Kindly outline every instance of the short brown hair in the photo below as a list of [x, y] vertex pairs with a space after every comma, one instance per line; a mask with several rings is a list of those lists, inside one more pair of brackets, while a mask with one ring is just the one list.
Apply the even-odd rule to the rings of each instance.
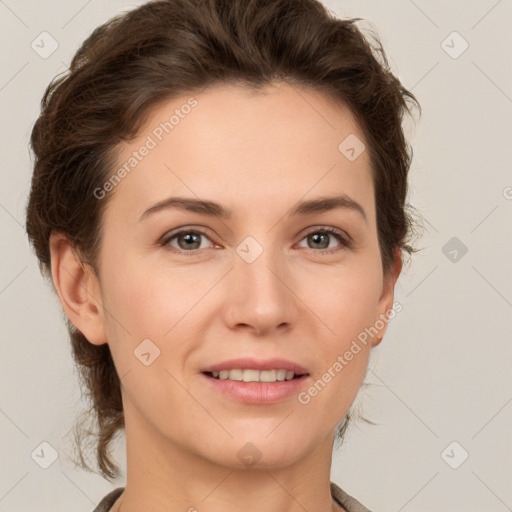
[[[418, 101], [391, 72], [385, 53], [376, 34], [367, 39], [355, 24], [361, 19], [338, 19], [316, 0], [156, 0], [117, 16], [95, 29], [78, 50], [64, 76], [54, 78], [45, 91], [41, 104], [41, 112], [32, 130], [31, 147], [35, 156], [31, 190], [27, 208], [26, 229], [44, 275], [49, 276], [51, 266], [49, 240], [52, 231], [59, 231], [67, 235], [82, 257], [97, 271], [97, 257], [101, 242], [101, 218], [108, 199], [98, 201], [92, 193], [112, 175], [118, 143], [133, 139], [152, 109], [162, 102], [182, 94], [191, 94], [211, 86], [237, 83], [259, 88], [276, 81], [312, 88], [349, 107], [364, 133], [371, 160], [376, 202], [378, 236], [383, 268], [386, 273], [392, 266], [395, 247], [410, 253], [415, 250], [409, 243], [413, 224], [406, 199], [408, 174], [412, 156], [402, 128], [403, 116]], [[91, 403], [89, 411], [98, 422], [96, 453], [99, 472], [109, 480], [120, 474], [109, 454], [109, 446], [117, 431], [125, 427], [120, 385], [108, 345], [94, 346], [67, 320], [73, 355]], [[82, 456], [81, 434], [92, 435], [78, 422], [76, 432], [82, 468], [89, 469]], [[348, 414], [339, 433], [341, 439], [348, 420]]]

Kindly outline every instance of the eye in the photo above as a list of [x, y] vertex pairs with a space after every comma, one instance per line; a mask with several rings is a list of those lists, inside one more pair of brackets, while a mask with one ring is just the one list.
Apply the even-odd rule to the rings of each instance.
[[[213, 243], [203, 230], [187, 228], [173, 232], [164, 238], [160, 244], [164, 247], [170, 247], [173, 252], [194, 254], [198, 251], [212, 246]], [[337, 229], [327, 227], [314, 230], [309, 232], [302, 240], [306, 240], [310, 249], [316, 249], [315, 252], [320, 253], [334, 253], [351, 247], [350, 237]], [[332, 242], [338, 240], [338, 245], [333, 247]], [[203, 243], [206, 240], [211, 243]]]
[[[302, 239], [307, 241], [311, 248], [318, 249], [316, 252], [325, 253], [333, 253], [350, 247], [350, 241], [348, 236], [344, 236], [341, 232], [333, 228], [322, 228], [311, 231]], [[339, 243], [338, 247], [332, 248], [331, 242], [336, 239]]]
[[[179, 252], [192, 252], [209, 247], [212, 245], [211, 241], [204, 232], [198, 230], [184, 229], [174, 233], [163, 240], [161, 244], [163, 246], [169, 246], [175, 249]], [[210, 241], [210, 244], [202, 245], [201, 238], [204, 238]], [[170, 242], [177, 242], [177, 247]]]

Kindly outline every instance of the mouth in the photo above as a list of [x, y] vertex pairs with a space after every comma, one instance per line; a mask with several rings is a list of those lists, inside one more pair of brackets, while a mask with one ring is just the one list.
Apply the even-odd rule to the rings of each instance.
[[201, 373], [211, 390], [224, 396], [229, 399], [248, 404], [274, 404], [283, 400], [292, 399], [307, 385], [310, 379], [310, 373], [303, 367], [290, 361], [282, 359], [272, 359], [263, 361], [250, 358], [242, 358], [234, 360], [227, 361], [204, 369]]
[[227, 380], [243, 382], [247, 383], [251, 382], [274, 383], [299, 379], [308, 373], [295, 373], [294, 371], [283, 369], [260, 370], [252, 369], [243, 369], [237, 368], [236, 369], [205, 372], [202, 373], [209, 377], [218, 380]]

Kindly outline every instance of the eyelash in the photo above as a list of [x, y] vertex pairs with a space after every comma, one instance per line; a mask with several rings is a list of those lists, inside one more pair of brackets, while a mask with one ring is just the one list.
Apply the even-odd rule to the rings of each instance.
[[[333, 254], [345, 249], [349, 249], [353, 246], [350, 237], [344, 235], [335, 228], [327, 227], [317, 228], [306, 233], [301, 240], [312, 234], [328, 234], [333, 236], [341, 243], [341, 247], [330, 249], [318, 249], [320, 250], [311, 249], [313, 252], [323, 254]], [[182, 234], [198, 234], [208, 239], [211, 239], [203, 230], [187, 228], [185, 229], [181, 229], [165, 237], [159, 244], [163, 247], [167, 247], [170, 241]], [[188, 251], [172, 247], [171, 252], [188, 255], [189, 256], [198, 255], [196, 254], [203, 249], [195, 249]]]

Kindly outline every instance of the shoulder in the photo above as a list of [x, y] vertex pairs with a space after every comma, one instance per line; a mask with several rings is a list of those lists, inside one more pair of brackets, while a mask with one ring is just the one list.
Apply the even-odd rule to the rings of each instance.
[[104, 497], [93, 511], [94, 512], [108, 512], [117, 499], [122, 493], [124, 491], [124, 487], [120, 487], [113, 490]]
[[334, 499], [348, 512], [372, 512], [362, 504], [356, 499], [345, 492], [339, 486], [333, 482], [331, 482], [331, 493]]

